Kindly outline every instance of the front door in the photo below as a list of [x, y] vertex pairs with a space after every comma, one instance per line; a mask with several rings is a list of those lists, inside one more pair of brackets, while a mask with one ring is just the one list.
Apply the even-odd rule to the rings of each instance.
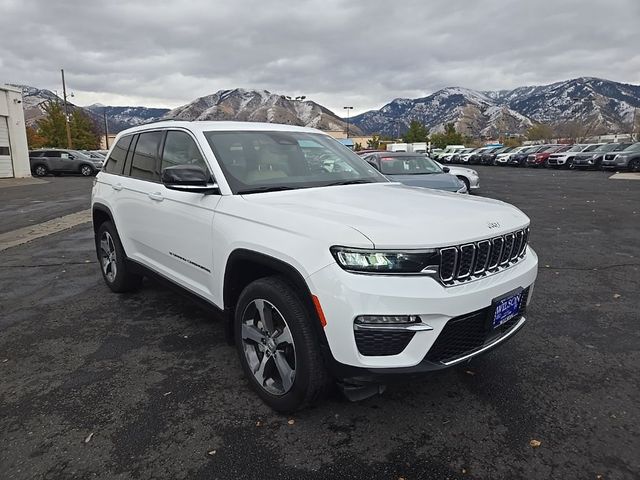
[[[158, 236], [153, 240], [157, 242], [156, 249], [162, 252], [164, 265], [172, 279], [205, 298], [211, 298], [213, 293], [212, 284], [213, 263], [213, 222], [214, 210], [222, 196], [171, 190], [161, 185], [157, 185], [157, 193], [161, 199], [155, 203], [158, 214], [154, 219], [159, 223], [154, 229]], [[161, 170], [169, 166], [180, 165], [196, 165], [210, 172], [199, 147], [196, 141], [188, 132], [180, 130], [168, 130], [166, 135], [161, 156]]]

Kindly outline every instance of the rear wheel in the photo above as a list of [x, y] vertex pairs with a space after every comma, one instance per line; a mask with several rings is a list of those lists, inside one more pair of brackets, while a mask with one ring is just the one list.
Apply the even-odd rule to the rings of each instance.
[[297, 294], [284, 278], [275, 276], [256, 280], [247, 286], [241, 294], [235, 309], [235, 337], [240, 359], [244, 372], [252, 387], [265, 403], [275, 410], [281, 412], [291, 412], [312, 404], [323, 397], [330, 383], [330, 378], [324, 366], [318, 340], [311, 323], [318, 320], [312, 317]]
[[46, 176], [48, 173], [49, 172], [47, 167], [45, 165], [39, 164], [41, 165], [37, 165], [34, 169], [34, 174], [37, 176]]
[[115, 227], [109, 220], [101, 224], [95, 237], [97, 254], [99, 260], [104, 281], [111, 290], [118, 293], [132, 291], [136, 289], [140, 286], [142, 280], [142, 276], [132, 273], [128, 268], [126, 261], [126, 256]]
[[92, 166], [85, 164], [80, 167], [80, 173], [84, 176], [91, 176], [94, 174], [95, 170]]

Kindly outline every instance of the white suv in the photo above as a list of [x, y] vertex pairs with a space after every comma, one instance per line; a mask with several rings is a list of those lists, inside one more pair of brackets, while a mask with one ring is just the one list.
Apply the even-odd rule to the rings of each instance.
[[529, 220], [519, 209], [499, 201], [406, 186], [392, 182], [324, 132], [285, 125], [226, 122], [163, 122], [130, 129], [119, 134], [93, 187], [92, 206], [96, 246], [105, 282], [115, 293], [136, 289], [147, 272], [168, 280], [206, 301], [223, 315], [229, 339], [235, 342], [245, 374], [261, 398], [276, 411], [292, 411], [316, 401], [336, 381], [350, 399], [362, 398], [377, 391], [389, 376], [423, 373], [452, 366], [488, 350], [511, 337], [525, 324], [525, 312], [537, 273], [537, 256], [527, 244]]

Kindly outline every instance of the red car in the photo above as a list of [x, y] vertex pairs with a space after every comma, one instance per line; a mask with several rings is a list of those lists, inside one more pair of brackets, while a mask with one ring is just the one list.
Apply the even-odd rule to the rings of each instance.
[[551, 145], [546, 148], [536, 153], [528, 155], [526, 162], [526, 166], [531, 167], [547, 167], [547, 163], [549, 156], [553, 153], [562, 152], [568, 150], [572, 145]]

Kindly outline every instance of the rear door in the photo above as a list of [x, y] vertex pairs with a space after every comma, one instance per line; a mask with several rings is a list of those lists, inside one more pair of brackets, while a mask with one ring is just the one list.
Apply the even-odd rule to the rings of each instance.
[[128, 257], [160, 271], [162, 263], [162, 252], [158, 251], [155, 239], [158, 237], [158, 230], [160, 223], [154, 218], [157, 214], [157, 201], [153, 197], [160, 187], [159, 158], [159, 152], [160, 144], [164, 133], [160, 130], [143, 132], [136, 135], [131, 144], [124, 168], [124, 174], [114, 185], [117, 190], [116, 199], [116, 215], [119, 233]]

